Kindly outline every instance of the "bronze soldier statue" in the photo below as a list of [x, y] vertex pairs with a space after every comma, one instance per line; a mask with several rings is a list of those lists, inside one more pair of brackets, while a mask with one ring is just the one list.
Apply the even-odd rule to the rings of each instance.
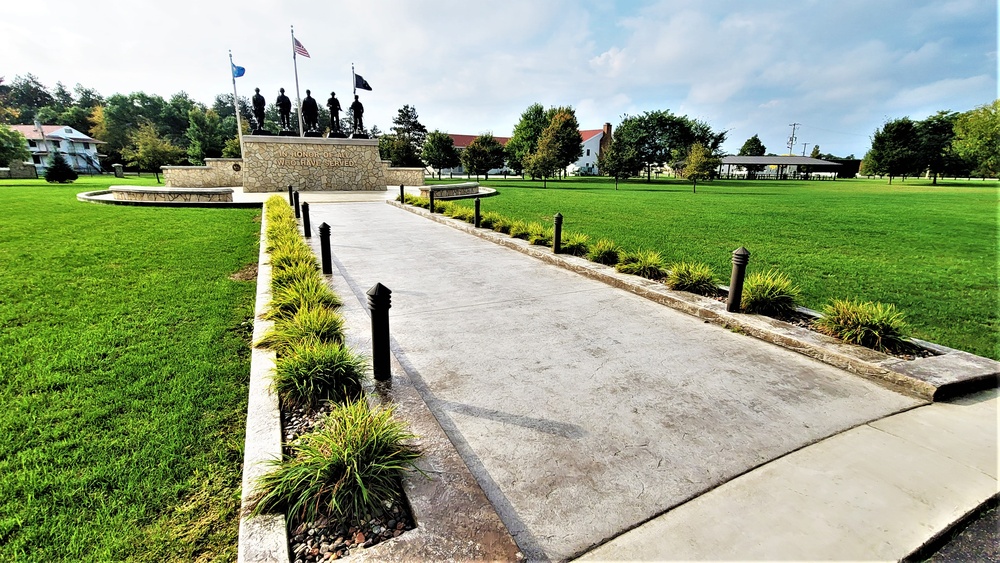
[[364, 109], [359, 99], [358, 95], [355, 94], [355, 99], [350, 108], [352, 112], [353, 121], [352, 134], [364, 134], [363, 117]]
[[336, 97], [335, 92], [331, 92], [331, 96], [328, 100], [326, 104], [330, 113], [330, 117], [331, 121], [330, 126], [330, 130], [332, 134], [336, 133], [340, 133], [340, 124], [339, 113], [342, 109], [339, 101]]
[[303, 99], [301, 109], [306, 131], [314, 131], [318, 129], [318, 106], [316, 100], [311, 97], [311, 91], [307, 89], [307, 96]]
[[265, 106], [266, 102], [264, 97], [260, 93], [260, 89], [255, 87], [255, 94], [252, 98], [253, 114], [256, 124], [255, 129], [260, 130], [264, 129], [265, 111]]
[[279, 112], [281, 128], [284, 130], [291, 130], [290, 121], [291, 101], [285, 94], [284, 88], [280, 88], [280, 93], [276, 101]]

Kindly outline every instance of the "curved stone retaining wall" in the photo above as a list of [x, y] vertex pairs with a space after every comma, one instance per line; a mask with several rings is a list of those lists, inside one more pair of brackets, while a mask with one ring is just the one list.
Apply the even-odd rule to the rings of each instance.
[[129, 186], [113, 186], [109, 188], [115, 200], [130, 201], [194, 202], [233, 202], [233, 189], [229, 188], [169, 188]]
[[237, 158], [214, 159], [205, 159], [205, 166], [161, 166], [165, 187], [201, 188], [230, 187], [242, 186], [243, 182], [243, 175], [242, 171], [243, 159]]

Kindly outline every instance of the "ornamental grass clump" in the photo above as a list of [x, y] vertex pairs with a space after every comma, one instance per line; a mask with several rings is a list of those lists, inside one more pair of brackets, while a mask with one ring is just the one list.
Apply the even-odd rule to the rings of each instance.
[[323, 307], [313, 306], [300, 309], [292, 316], [279, 318], [275, 321], [274, 326], [254, 345], [274, 350], [280, 355], [284, 355], [298, 345], [309, 344], [335, 343], [339, 344], [343, 343], [344, 333], [343, 334], [344, 320], [336, 311]]
[[498, 223], [503, 221], [503, 217], [497, 212], [483, 212], [481, 216], [480, 224], [481, 228], [496, 230], [496, 226]]
[[707, 296], [715, 296], [718, 292], [718, 287], [714, 279], [714, 275], [710, 266], [703, 263], [678, 262], [671, 265], [670, 270], [663, 282], [673, 290], [685, 291]]
[[399, 480], [404, 470], [415, 469], [414, 463], [420, 456], [419, 450], [409, 442], [415, 438], [402, 423], [392, 418], [392, 408], [370, 410], [365, 398], [333, 407], [318, 431], [307, 434], [289, 445], [291, 452], [271, 463], [275, 469], [261, 477], [251, 508], [252, 515], [268, 512], [285, 511], [289, 528], [304, 522], [314, 521], [321, 516], [330, 516], [356, 524], [384, 515], [388, 506], [401, 501], [402, 495]]
[[527, 239], [529, 243], [533, 245], [546, 246], [551, 245], [554, 234], [553, 228], [547, 228], [538, 222], [532, 222], [527, 225], [529, 232]]
[[504, 234], [510, 234], [513, 223], [510, 219], [501, 215], [491, 212], [489, 213], [493, 216], [492, 229], [497, 232]]
[[277, 269], [272, 269], [272, 274], [271, 283], [272, 291], [278, 291], [287, 288], [294, 283], [306, 280], [313, 280], [320, 281], [321, 277], [319, 271], [314, 264], [306, 262], [295, 262], [283, 268]]
[[589, 238], [586, 234], [572, 233], [566, 235], [561, 247], [561, 253], [577, 256], [584, 256], [588, 254], [589, 248]]
[[354, 353], [347, 347], [337, 343], [296, 345], [290, 348], [287, 354], [277, 359], [273, 379], [273, 387], [286, 406], [303, 406], [311, 410], [324, 400], [333, 400], [340, 402], [356, 399], [361, 396], [366, 363], [363, 357]]
[[510, 222], [509, 230], [508, 234], [513, 238], [515, 238], [527, 240], [531, 233], [528, 223], [522, 220], [515, 220]]
[[272, 298], [268, 311], [263, 317], [267, 319], [275, 319], [292, 316], [301, 309], [313, 307], [336, 308], [343, 304], [340, 299], [319, 276], [296, 280], [281, 288], [276, 289], [272, 294]]
[[296, 245], [275, 248], [270, 254], [270, 261], [272, 268], [276, 270], [289, 268], [296, 264], [305, 264], [310, 265], [314, 268], [318, 267], [317, 261], [314, 253], [308, 247]]
[[616, 243], [608, 239], [599, 239], [591, 249], [588, 254], [588, 259], [594, 262], [611, 266], [618, 264], [620, 256], [620, 249]]
[[746, 276], [741, 301], [742, 312], [760, 314], [775, 317], [785, 317], [794, 312], [800, 291], [785, 274], [775, 270], [771, 270], [765, 273], [754, 272]]
[[667, 273], [666, 266], [661, 255], [657, 251], [651, 250], [638, 250], [621, 253], [619, 262], [615, 267], [619, 272], [635, 275], [654, 280], [658, 280], [664, 278]]
[[814, 321], [813, 327], [820, 332], [840, 339], [847, 343], [859, 345], [889, 353], [902, 353], [912, 350], [914, 346], [907, 335], [908, 329], [904, 314], [893, 305], [876, 302], [860, 302], [836, 299], [822, 308], [823, 316]]

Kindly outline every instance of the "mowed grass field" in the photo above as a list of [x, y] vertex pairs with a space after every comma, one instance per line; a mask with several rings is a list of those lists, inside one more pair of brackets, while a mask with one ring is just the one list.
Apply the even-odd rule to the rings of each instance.
[[609, 238], [628, 249], [656, 249], [669, 261], [699, 261], [711, 265], [721, 283], [728, 283], [732, 250], [744, 245], [751, 253], [750, 271], [781, 270], [802, 288], [802, 304], [816, 310], [832, 298], [851, 298], [893, 303], [905, 312], [914, 336], [1000, 360], [998, 309], [998, 185], [996, 181], [944, 181], [933, 187], [929, 180], [910, 179], [905, 182], [859, 179], [828, 181], [727, 181], [699, 182], [696, 194], [684, 180], [631, 180], [616, 187], [608, 178], [573, 178], [546, 182], [492, 179], [480, 183], [498, 189], [500, 196], [482, 199], [482, 210], [549, 224], [557, 211], [564, 216], [564, 232], [583, 232], [592, 239]]
[[230, 561], [236, 559], [242, 455], [249, 370], [249, 332], [256, 283], [229, 279], [230, 275], [258, 259], [259, 211], [118, 207], [77, 202], [75, 193], [104, 188], [110, 183], [153, 185], [153, 178], [83, 177], [72, 185], [54, 186], [41, 181], [0, 180], [0, 483], [0, 561]]

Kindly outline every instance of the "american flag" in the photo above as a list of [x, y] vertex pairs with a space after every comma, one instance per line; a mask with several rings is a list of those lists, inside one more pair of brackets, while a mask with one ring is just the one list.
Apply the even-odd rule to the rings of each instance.
[[310, 58], [310, 56], [303, 44], [293, 37], [293, 48], [294, 52], [305, 57]]

